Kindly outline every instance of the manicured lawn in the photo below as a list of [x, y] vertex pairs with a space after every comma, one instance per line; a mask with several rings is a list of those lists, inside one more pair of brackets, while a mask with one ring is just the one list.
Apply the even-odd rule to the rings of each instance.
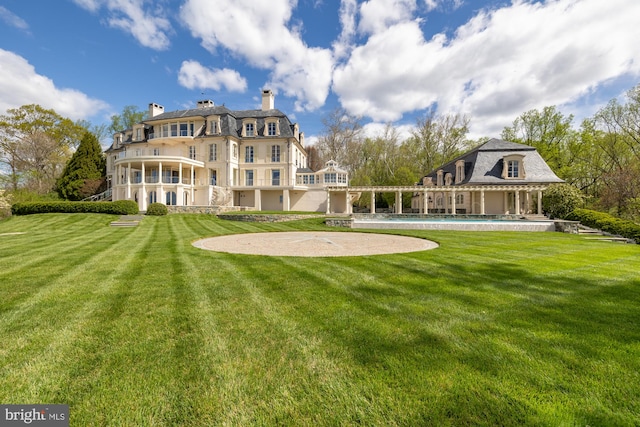
[[320, 218], [277, 224], [252, 224], [224, 221], [205, 215], [174, 215], [145, 218], [138, 228], [109, 228], [110, 216], [49, 214], [19, 217], [0, 222], [0, 403], [69, 403], [72, 425], [407, 425], [515, 425], [640, 425], [640, 246], [598, 242], [559, 233], [481, 233], [418, 231], [401, 233], [437, 240], [441, 248], [424, 252], [386, 256], [334, 258], [278, 258], [215, 253], [193, 248], [191, 242], [202, 237], [244, 232], [325, 229]]

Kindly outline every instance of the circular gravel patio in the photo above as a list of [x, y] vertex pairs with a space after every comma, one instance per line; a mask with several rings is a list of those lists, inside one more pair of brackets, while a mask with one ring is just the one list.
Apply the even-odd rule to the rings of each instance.
[[382, 234], [350, 232], [267, 232], [262, 233], [238, 234], [207, 238], [193, 242], [193, 246], [207, 250], [239, 254], [248, 254], [274, 256], [320, 257], [357, 256], [415, 252], [433, 249], [438, 247], [437, 243], [423, 239], [405, 236]]

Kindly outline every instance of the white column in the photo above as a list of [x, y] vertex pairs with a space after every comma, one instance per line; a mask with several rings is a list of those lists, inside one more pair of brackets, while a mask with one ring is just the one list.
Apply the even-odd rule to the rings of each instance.
[[349, 192], [347, 189], [345, 192], [345, 213], [347, 214], [351, 214], [352, 212], [352, 207], [350, 201], [350, 197]]
[[159, 162], [159, 188], [157, 194], [157, 201], [160, 203], [166, 203], [166, 200], [164, 192], [163, 183], [163, 179], [162, 162]]
[[191, 165], [190, 178], [191, 187], [190, 190], [190, 201], [191, 205], [195, 205], [195, 190], [194, 185], [195, 187], [194, 167], [195, 166]]
[[518, 215], [520, 214], [520, 192], [518, 189], [515, 193], [515, 214]]
[[506, 214], [508, 213], [508, 193], [509, 192], [505, 191], [503, 193], [503, 213]]
[[290, 202], [289, 191], [288, 189], [284, 189], [283, 192], [283, 211], [290, 211]]
[[331, 193], [328, 189], [327, 191], [327, 195], [326, 208], [326, 214], [330, 214], [331, 212]]
[[254, 207], [257, 211], [261, 211], [261, 190], [259, 189], [255, 189], [254, 192]]
[[539, 190], [538, 193], [538, 197], [537, 204], [538, 214], [542, 214], [543, 213], [542, 206], [542, 191]]
[[480, 193], [480, 204], [481, 210], [480, 214], [483, 215], [485, 215], [485, 194], [484, 190], [481, 190]]
[[448, 199], [449, 197], [449, 193], [447, 192], [442, 192], [443, 196], [444, 212], [446, 214], [448, 213], [449, 205]]
[[452, 192], [452, 215], [456, 215], [457, 214], [456, 209], [457, 211], [456, 204], [456, 192], [454, 189]]
[[423, 196], [423, 213], [426, 215], [428, 215], [428, 204], [429, 196], [427, 191], [424, 191]]
[[147, 202], [146, 180], [146, 175], [145, 164], [146, 163], [142, 162], [141, 169], [141, 180], [142, 184], [141, 195], [140, 197], [142, 198], [140, 205], [140, 210], [144, 211], [148, 210], [147, 209], [148, 200]]
[[375, 212], [375, 193], [373, 190], [371, 193], [371, 204], [370, 213], [374, 214]]
[[397, 190], [395, 199], [396, 207], [396, 214], [402, 214], [402, 192]]
[[127, 176], [126, 180], [127, 184], [126, 197], [129, 201], [131, 198], [131, 163], [128, 163], [127, 166]]

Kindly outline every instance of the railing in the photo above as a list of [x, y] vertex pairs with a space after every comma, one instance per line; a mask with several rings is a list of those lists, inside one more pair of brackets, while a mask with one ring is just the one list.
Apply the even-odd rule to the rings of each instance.
[[83, 201], [107, 201], [111, 200], [112, 196], [112, 189], [107, 189], [106, 191], [93, 195], [82, 200]]
[[118, 154], [118, 160], [125, 159], [134, 159], [142, 157], [179, 157], [185, 159], [203, 162], [206, 160], [206, 156], [197, 154], [194, 155], [192, 151], [189, 150], [189, 147], [179, 148], [155, 148], [149, 147], [147, 148], [132, 149], [125, 151], [123, 151]]
[[192, 132], [188, 130], [186, 131], [181, 130], [176, 132], [170, 131], [164, 131], [149, 133], [148, 138], [149, 140], [153, 139], [162, 138], [185, 137], [193, 137], [195, 132]]

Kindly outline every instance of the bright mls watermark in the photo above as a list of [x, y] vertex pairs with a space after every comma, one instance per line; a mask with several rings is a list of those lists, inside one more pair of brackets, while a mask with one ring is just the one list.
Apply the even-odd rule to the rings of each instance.
[[69, 427], [69, 405], [47, 405], [43, 404], [31, 405], [4, 404], [6, 405], [0, 405], [0, 427], [19, 426], [23, 426], [28, 425], [42, 427]]

